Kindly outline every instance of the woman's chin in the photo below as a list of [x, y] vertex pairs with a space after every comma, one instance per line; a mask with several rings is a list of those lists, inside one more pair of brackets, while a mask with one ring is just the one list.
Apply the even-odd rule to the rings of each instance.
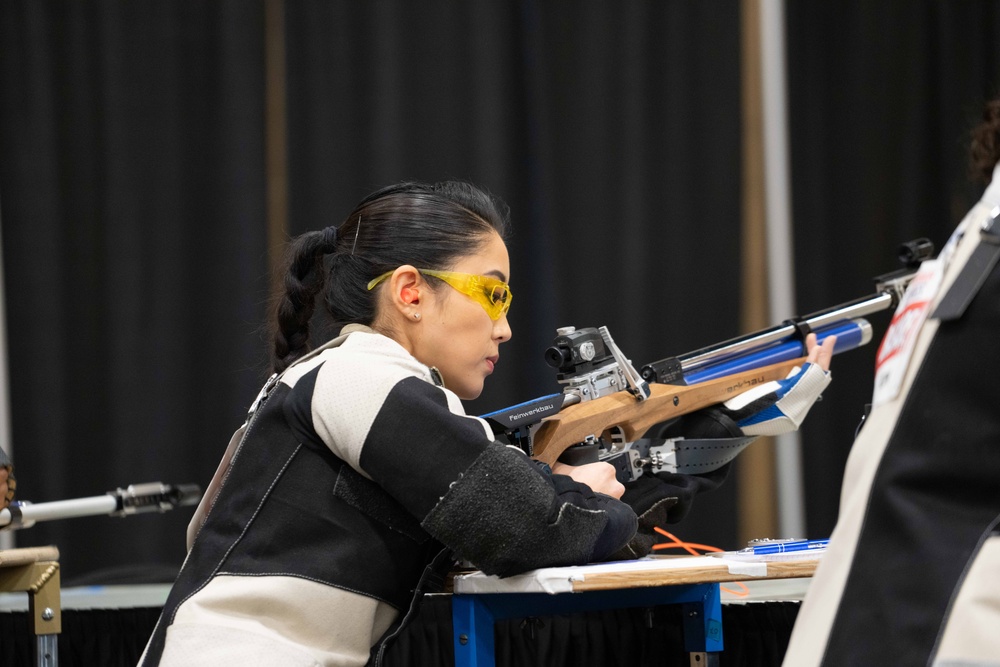
[[483, 390], [485, 384], [481, 383], [477, 386], [467, 386], [452, 388], [452, 391], [461, 399], [465, 401], [470, 401], [479, 397]]

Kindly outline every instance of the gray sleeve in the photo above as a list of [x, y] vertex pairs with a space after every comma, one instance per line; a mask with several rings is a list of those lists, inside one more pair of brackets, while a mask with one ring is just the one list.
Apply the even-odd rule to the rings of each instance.
[[487, 574], [507, 576], [539, 567], [581, 564], [604, 559], [627, 543], [636, 531], [637, 519], [630, 507], [561, 475], [548, 475], [537, 469], [523, 453], [493, 442], [459, 478], [452, 483], [448, 491], [426, 516], [422, 524], [429, 533]]

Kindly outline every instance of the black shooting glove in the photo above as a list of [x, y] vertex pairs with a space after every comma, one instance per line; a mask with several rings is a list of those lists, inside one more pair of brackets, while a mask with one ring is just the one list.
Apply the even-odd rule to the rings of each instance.
[[[614, 554], [609, 560], [635, 559], [647, 555], [658, 540], [654, 527], [681, 521], [689, 511], [694, 499], [698, 494], [716, 489], [722, 484], [728, 475], [731, 463], [707, 473], [695, 475], [666, 472], [653, 473], [646, 472], [636, 480], [625, 485], [626, 490], [621, 500], [631, 506], [639, 518], [637, 533], [626, 546]], [[743, 436], [742, 431], [726, 413], [717, 407], [712, 407], [686, 415], [651, 431], [650, 437], [663, 438], [684, 437], [694, 439], [727, 438]]]
[[722, 484], [728, 474], [730, 463], [709, 473], [701, 475], [690, 475], [674, 473], [645, 473], [638, 479], [625, 485], [626, 490], [621, 500], [632, 507], [638, 516], [638, 530], [628, 544], [607, 560], [623, 560], [640, 558], [650, 553], [659, 539], [654, 527], [679, 522], [688, 512], [695, 496], [700, 493], [713, 490]]

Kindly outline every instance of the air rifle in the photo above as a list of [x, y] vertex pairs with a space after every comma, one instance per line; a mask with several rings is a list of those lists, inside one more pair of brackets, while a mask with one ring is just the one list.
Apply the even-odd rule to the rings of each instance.
[[578, 329], [573, 327], [559, 328], [552, 345], [545, 352], [545, 362], [558, 370], [557, 380], [563, 387], [563, 393], [551, 394], [482, 416], [497, 435], [549, 466], [558, 461], [575, 464], [603, 459], [615, 465], [623, 483], [638, 478], [644, 471], [709, 472], [729, 462], [755, 438], [749, 437], [700, 441], [651, 437], [656, 427], [688, 413], [723, 402], [758, 385], [785, 378], [793, 368], [805, 363], [805, 336], [815, 332], [818, 343], [835, 334], [834, 355], [869, 343], [873, 332], [865, 316], [895, 307], [921, 262], [933, 255], [934, 245], [925, 238], [902, 244], [898, 253], [904, 268], [875, 278], [877, 293], [686, 354], [644, 364], [638, 372], [615, 344], [607, 327]]
[[175, 507], [197, 504], [201, 496], [200, 487], [194, 484], [169, 485], [158, 482], [129, 485], [126, 489], [119, 488], [102, 495], [76, 499], [55, 501], [35, 504], [27, 501], [13, 501], [8, 508], [0, 510], [0, 529], [8, 530], [32, 527], [37, 521], [42, 521], [96, 515], [126, 516], [134, 514], [156, 511], [161, 513]]

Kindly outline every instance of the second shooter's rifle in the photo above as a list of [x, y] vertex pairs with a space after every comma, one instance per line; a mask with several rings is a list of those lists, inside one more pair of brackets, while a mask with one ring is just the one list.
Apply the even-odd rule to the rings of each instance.
[[834, 355], [869, 343], [873, 333], [865, 316], [896, 307], [921, 262], [934, 254], [934, 245], [923, 237], [900, 246], [899, 257], [905, 268], [875, 278], [877, 293], [693, 352], [648, 363], [637, 370], [615, 344], [607, 328], [559, 328], [552, 346], [545, 351], [545, 362], [558, 370], [557, 380], [563, 387], [563, 393], [551, 394], [482, 416], [495, 432], [539, 461], [551, 465], [558, 461], [574, 465], [601, 460], [616, 466], [618, 479], [624, 483], [636, 479], [645, 472], [708, 473], [734, 459], [755, 437], [714, 439], [703, 441], [656, 437], [656, 428], [685, 414], [724, 402], [758, 385], [786, 378], [792, 369], [805, 363], [805, 338], [815, 332], [818, 344], [831, 335], [836, 335]]
[[158, 482], [131, 485], [98, 496], [38, 503], [26, 501], [15, 501], [0, 511], [0, 530], [13, 530], [33, 527], [37, 521], [42, 521], [100, 515], [121, 517], [156, 511], [161, 513], [177, 507], [197, 504], [201, 497], [200, 486], [193, 484], [170, 485]]

